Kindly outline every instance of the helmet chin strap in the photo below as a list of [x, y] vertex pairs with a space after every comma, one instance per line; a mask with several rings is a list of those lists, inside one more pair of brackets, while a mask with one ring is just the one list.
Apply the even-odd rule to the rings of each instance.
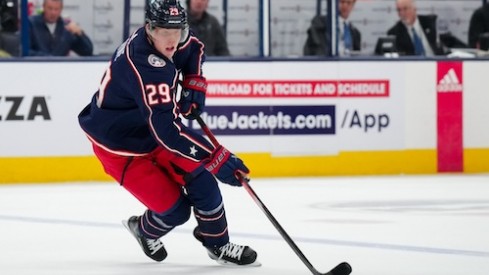
[[146, 29], [148, 43], [149, 42], [153, 47], [154, 45], [152, 33], [154, 30], [155, 29], [152, 29], [150, 24], [147, 23], [145, 27]]
[[148, 34], [147, 39], [150, 44], [150, 45], [154, 47], [154, 44], [152, 36], [148, 31]]
[[189, 26], [187, 25], [182, 29], [181, 34], [181, 38], [179, 42], [179, 44], [186, 42], [188, 39], [190, 34], [189, 30]]

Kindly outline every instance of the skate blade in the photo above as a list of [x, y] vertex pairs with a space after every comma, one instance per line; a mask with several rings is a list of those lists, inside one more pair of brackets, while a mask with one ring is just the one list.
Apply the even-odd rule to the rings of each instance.
[[130, 229], [128, 224], [128, 220], [122, 220], [121, 222], [127, 230], [130, 230], [128, 231], [132, 234], [131, 230]]
[[[138, 237], [134, 235], [134, 234], [131, 230], [128, 223], [128, 220], [123, 220], [121, 221], [123, 225], [129, 232], [138, 242], [141, 246], [142, 247], [143, 247]], [[143, 249], [144, 251], [144, 248]]]
[[239, 265], [235, 263], [229, 262], [221, 259], [217, 259], [216, 262], [224, 266], [233, 267], [241, 268], [242, 267], [259, 267], [262, 265], [261, 262], [260, 262], [256, 260], [253, 263], [244, 265]]

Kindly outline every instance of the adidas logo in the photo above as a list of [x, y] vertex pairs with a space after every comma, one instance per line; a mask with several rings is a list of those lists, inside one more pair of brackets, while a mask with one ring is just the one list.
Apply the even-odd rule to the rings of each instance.
[[447, 72], [447, 73], [439, 82], [437, 86], [437, 91], [440, 92], [460, 92], [463, 90], [463, 86], [460, 82], [453, 68]]

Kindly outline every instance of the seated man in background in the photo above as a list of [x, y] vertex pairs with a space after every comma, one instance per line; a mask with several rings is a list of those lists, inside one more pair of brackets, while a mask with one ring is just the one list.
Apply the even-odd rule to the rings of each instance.
[[468, 38], [469, 46], [473, 48], [480, 48], [479, 41], [480, 35], [485, 33], [489, 33], [489, 4], [485, 4], [485, 5], [475, 10], [471, 17], [469, 27], [468, 34]]
[[63, 0], [44, 0], [43, 5], [43, 10], [42, 14], [36, 15], [30, 17], [30, 50], [29, 54], [32, 56], [67, 56], [71, 50], [81, 56], [91, 56], [93, 53], [93, 46], [91, 40], [86, 36], [81, 28], [75, 23], [68, 20], [64, 20], [61, 16], [63, 5]]
[[[339, 34], [338, 53], [339, 56], [349, 56], [352, 51], [361, 51], [361, 34], [358, 29], [354, 27], [352, 23], [348, 22], [348, 18], [355, 4], [356, 0], [339, 0], [338, 8], [339, 12], [338, 24], [339, 29], [338, 36]], [[303, 49], [304, 55], [313, 55], [320, 56], [329, 55], [330, 38], [327, 34], [327, 30], [329, 23], [326, 16], [316, 15], [313, 19], [307, 33], [307, 39]]]
[[417, 11], [414, 0], [396, 0], [396, 6], [400, 19], [392, 28], [388, 30], [387, 34], [392, 35], [396, 37], [396, 47], [400, 55], [413, 55], [424, 56], [445, 55], [444, 51], [437, 41], [436, 15], [417, 15]]
[[188, 13], [188, 22], [190, 27], [199, 39], [203, 42], [205, 47], [204, 50], [207, 56], [229, 56], [230, 54], [224, 32], [216, 17], [210, 14], [206, 11], [210, 0], [187, 0], [186, 2]]

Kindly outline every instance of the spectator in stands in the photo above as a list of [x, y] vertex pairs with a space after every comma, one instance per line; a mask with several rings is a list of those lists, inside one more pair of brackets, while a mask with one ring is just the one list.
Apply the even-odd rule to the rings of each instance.
[[17, 1], [11, 0], [0, 0], [0, 31], [3, 32], [14, 33], [18, 31], [18, 5]]
[[474, 11], [471, 17], [470, 22], [469, 28], [468, 35], [469, 46], [473, 48], [480, 48], [479, 41], [480, 35], [485, 33], [489, 33], [489, 4], [486, 4]]
[[417, 15], [417, 10], [415, 4], [415, 0], [396, 0], [396, 7], [400, 19], [392, 28], [388, 30], [387, 34], [392, 35], [396, 37], [396, 47], [400, 55], [411, 55], [426, 56], [443, 55], [445, 54], [443, 48], [437, 40], [436, 15]]
[[[339, 12], [338, 25], [339, 29], [338, 33], [339, 37], [338, 44], [338, 56], [349, 56], [352, 51], [361, 51], [361, 34], [359, 30], [354, 27], [352, 23], [347, 20], [354, 7], [356, 0], [339, 0], [338, 8]], [[320, 56], [329, 55], [330, 38], [327, 32], [327, 30], [329, 23], [326, 16], [316, 15], [312, 20], [311, 25], [307, 31], [307, 38], [303, 50], [304, 55], [313, 55]]]
[[210, 14], [206, 11], [210, 0], [187, 0], [186, 2], [188, 14], [188, 21], [190, 28], [194, 31], [196, 36], [203, 42], [205, 47], [204, 50], [207, 56], [229, 56], [230, 54], [224, 32], [216, 17]]
[[18, 26], [19, 21], [18, 16], [18, 2], [15, 0], [0, 0], [0, 57], [4, 57], [19, 56], [20, 52], [20, 37], [18, 31], [19, 27]]
[[43, 12], [38, 15], [30, 16], [30, 55], [35, 56], [67, 56], [72, 51], [81, 56], [91, 56], [93, 53], [93, 45], [89, 38], [77, 24], [69, 20], [62, 18], [61, 14], [63, 6], [63, 0], [43, 0]]

